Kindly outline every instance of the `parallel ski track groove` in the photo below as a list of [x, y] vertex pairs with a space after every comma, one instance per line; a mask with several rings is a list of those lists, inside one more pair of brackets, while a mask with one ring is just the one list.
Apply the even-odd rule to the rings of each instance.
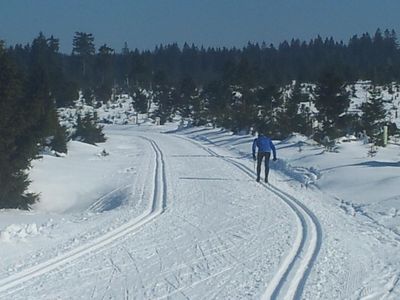
[[[283, 287], [291, 272], [299, 272], [300, 268], [303, 267], [305, 271], [301, 271], [299, 279], [297, 283], [295, 281], [294, 287], [287, 289], [287, 294], [285, 298], [294, 299], [300, 299], [307, 279], [316, 260], [322, 244], [322, 231], [320, 223], [314, 214], [303, 204], [292, 196], [274, 186], [262, 184], [263, 186], [281, 198], [293, 209], [301, 220], [301, 223], [303, 227], [302, 232], [302, 240], [300, 246], [297, 250], [295, 255], [286, 269], [283, 276], [279, 278], [279, 284], [274, 287], [272, 294], [268, 294], [263, 296], [264, 299], [276, 299], [279, 294], [283, 291]], [[250, 169], [238, 162], [227, 159], [233, 164], [253, 178], [254, 177]], [[308, 238], [310, 230], [307, 220], [311, 222], [313, 232], [311, 238]], [[292, 270], [296, 261], [301, 261], [298, 270]], [[304, 249], [307, 239], [310, 240], [308, 249]], [[307, 252], [300, 258], [300, 254], [303, 250]], [[291, 287], [293, 283], [289, 283]]]
[[129, 185], [121, 186], [111, 191], [106, 193], [100, 197], [85, 210], [90, 211], [95, 211], [95, 212], [99, 211], [101, 212], [102, 207], [103, 209], [105, 199], [118, 192], [120, 192], [133, 186], [130, 183]]
[[90, 253], [97, 253], [113, 242], [122, 238], [129, 234], [133, 234], [146, 224], [152, 222], [166, 210], [167, 206], [167, 186], [164, 156], [158, 145], [155, 141], [145, 137], [139, 136], [149, 142], [155, 153], [156, 160], [154, 174], [154, 183], [153, 196], [149, 202], [149, 209], [136, 218], [131, 220], [103, 235], [87, 243], [60, 255], [28, 268], [12, 275], [4, 279], [0, 280], [0, 293], [5, 293], [9, 295], [16, 291], [21, 289], [20, 285], [35, 278], [48, 273], [66, 264], [76, 260]]
[[[281, 265], [262, 296], [262, 299], [276, 299], [281, 296], [285, 299], [300, 299], [308, 277], [317, 258], [322, 245], [322, 228], [317, 217], [308, 207], [292, 196], [276, 187], [269, 184], [260, 183], [262, 186], [282, 199], [291, 209], [295, 214], [297, 218], [297, 222], [300, 227], [298, 232], [301, 231], [301, 235], [298, 235], [289, 254]], [[218, 157], [233, 165], [252, 178], [254, 178], [254, 174], [252, 170], [243, 164], [232, 159], [224, 157], [207, 147], [190, 139], [175, 135], [177, 137], [190, 142], [199, 147], [213, 156]], [[309, 245], [307, 249], [305, 249], [307, 241]], [[296, 264], [299, 267], [295, 268]]]

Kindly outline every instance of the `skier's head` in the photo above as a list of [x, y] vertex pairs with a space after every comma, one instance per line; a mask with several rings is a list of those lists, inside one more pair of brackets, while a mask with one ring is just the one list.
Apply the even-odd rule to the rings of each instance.
[[264, 136], [266, 135], [266, 131], [267, 131], [265, 126], [260, 126], [258, 129], [258, 135], [260, 136]]

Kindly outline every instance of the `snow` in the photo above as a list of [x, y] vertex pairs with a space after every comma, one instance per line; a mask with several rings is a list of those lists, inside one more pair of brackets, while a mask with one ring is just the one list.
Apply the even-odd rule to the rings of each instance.
[[30, 236], [34, 236], [39, 234], [39, 231], [35, 222], [31, 224], [12, 224], [8, 226], [1, 231], [0, 232], [0, 241], [8, 241], [23, 240], [27, 237]]
[[[101, 144], [95, 146], [75, 141], [71, 141], [68, 145], [69, 152], [68, 156], [62, 159], [50, 156], [45, 156], [44, 159], [34, 161], [33, 169], [31, 173], [32, 186], [30, 191], [41, 194], [41, 201], [34, 206], [34, 209], [40, 211], [47, 211], [60, 213], [68, 211], [80, 211], [85, 209], [89, 206], [97, 199], [108, 192], [113, 188], [117, 180], [117, 185], [121, 185], [130, 183], [131, 176], [136, 172], [135, 168], [126, 168], [127, 162], [129, 163], [126, 158], [114, 154], [120, 152], [128, 152], [133, 156], [139, 154], [141, 150], [132, 145], [124, 145], [118, 137], [111, 137], [112, 141], [106, 144]], [[104, 149], [111, 154], [107, 156], [102, 156], [101, 153]], [[115, 177], [111, 180], [110, 181], [110, 177]]]
[[[400, 182], [398, 172], [400, 165], [400, 146], [391, 143], [385, 148], [380, 148], [376, 156], [372, 158], [368, 156], [369, 145], [365, 145], [362, 141], [354, 141], [354, 137], [347, 138], [338, 145], [336, 152], [328, 152], [322, 147], [300, 135], [295, 135], [282, 142], [276, 141], [279, 160], [276, 164], [271, 162], [272, 169], [282, 174], [289, 179], [290, 185], [286, 190], [294, 190], [298, 199], [304, 198], [303, 194], [312, 199], [311, 203], [330, 207], [320, 219], [333, 215], [332, 219], [322, 226], [324, 234], [332, 237], [331, 241], [325, 236], [321, 252], [326, 251], [327, 256], [343, 256], [338, 262], [335, 271], [329, 271], [329, 265], [323, 264], [317, 274], [321, 276], [328, 272], [327, 282], [332, 282], [332, 278], [346, 286], [353, 280], [364, 280], [369, 283], [361, 282], [355, 282], [353, 288], [358, 291], [350, 297], [345, 295], [342, 288], [338, 288], [336, 293], [332, 291], [319, 294], [315, 292], [316, 287], [309, 288], [306, 292], [312, 298], [332, 299], [336, 295], [340, 298], [358, 298], [354, 295], [368, 295], [368, 289], [380, 291], [385, 290], [382, 286], [382, 282], [374, 287], [368, 286], [374, 282], [374, 275], [368, 280], [358, 274], [351, 280], [352, 272], [348, 268], [354, 268], [353, 272], [370, 272], [378, 266], [384, 266], [378, 272], [384, 272], [391, 281], [396, 280], [398, 274], [394, 265], [399, 265], [398, 252], [400, 233], [400, 219], [397, 214], [400, 208], [398, 186]], [[224, 148], [243, 157], [250, 157], [249, 153], [251, 142], [254, 137], [235, 136], [231, 132], [219, 129], [203, 128], [193, 128], [180, 132], [190, 137], [216, 148]], [[340, 227], [342, 214], [351, 218], [345, 221], [354, 221], [357, 227], [361, 224], [368, 224], [367, 228], [357, 229], [353, 232], [349, 232], [348, 225]], [[392, 244], [393, 248], [370, 242], [364, 235], [373, 235], [378, 232], [378, 237], [373, 238]], [[348, 244], [346, 252], [340, 253], [338, 246], [343, 240], [348, 240], [343, 244]], [[377, 292], [371, 299], [380, 299], [384, 293]], [[346, 277], [344, 279], [331, 275], [336, 272]], [[388, 292], [388, 298], [397, 299], [393, 294]], [[325, 250], [324, 246], [330, 242], [332, 247]], [[364, 269], [360, 269], [354, 264], [361, 264]], [[311, 274], [310, 280], [320, 281], [323, 279], [314, 279]], [[354, 261], [349, 261], [349, 256], [353, 256]], [[351, 267], [344, 265], [343, 262], [348, 263]], [[279, 183], [272, 180], [273, 185]], [[360, 287], [364, 284], [369, 287]], [[334, 268], [332, 261], [330, 267]]]
[[[220, 128], [202, 127], [185, 128], [176, 124], [156, 126], [144, 115], [139, 115], [140, 126], [129, 124], [129, 114], [122, 113], [126, 107], [118, 105], [106, 112], [104, 107], [98, 110], [113, 116], [113, 124], [105, 126], [107, 141], [94, 146], [74, 141], [69, 143], [66, 157], [56, 157], [50, 153], [33, 162], [30, 190], [41, 194], [41, 201], [30, 211], [0, 210], [0, 299], [9, 299], [286, 299], [400, 299], [400, 196], [399, 189], [400, 145], [392, 141], [386, 148], [379, 148], [375, 156], [368, 155], [369, 145], [351, 135], [338, 140], [334, 151], [328, 151], [303, 135], [295, 134], [282, 141], [275, 141], [279, 161], [271, 162], [270, 184], [256, 183], [251, 152], [252, 135], [236, 135]], [[353, 104], [355, 109], [368, 82], [358, 82]], [[72, 122], [74, 111], [61, 111], [68, 125]], [[129, 96], [119, 97], [129, 106]], [[109, 155], [101, 155], [104, 149]]]
[[[398, 188], [400, 177], [398, 170], [400, 166], [400, 145], [390, 143], [386, 148], [379, 148], [376, 156], [372, 158], [367, 155], [371, 144], [366, 144], [362, 141], [349, 137], [337, 143], [336, 152], [330, 152], [321, 146], [301, 135], [294, 135], [281, 142], [277, 142], [278, 157], [283, 157], [277, 163], [272, 164], [272, 168], [281, 172], [307, 186], [312, 184], [339, 201], [344, 205], [349, 205], [357, 209], [359, 213], [373, 214], [378, 222], [387, 225], [388, 220], [393, 225], [389, 227], [400, 234], [400, 218], [396, 215], [400, 208], [400, 202], [395, 201], [400, 195]], [[249, 154], [249, 145], [254, 137], [235, 136], [230, 132], [222, 131], [218, 129], [206, 129], [197, 134], [198, 129], [189, 129], [185, 132], [195, 139], [208, 142], [213, 145], [220, 146], [243, 155]]]

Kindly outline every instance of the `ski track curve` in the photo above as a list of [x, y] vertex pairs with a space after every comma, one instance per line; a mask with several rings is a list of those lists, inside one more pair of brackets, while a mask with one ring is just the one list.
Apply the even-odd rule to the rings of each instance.
[[[289, 194], [275, 186], [270, 184], [260, 183], [261, 186], [279, 197], [292, 211], [296, 219], [297, 228], [297, 232], [295, 240], [288, 254], [269, 283], [261, 298], [262, 299], [300, 299], [308, 277], [316, 260], [322, 244], [322, 227], [318, 219], [312, 211], [304, 204]], [[232, 158], [228, 158], [220, 155], [211, 149], [191, 139], [177, 135], [173, 136], [183, 139], [196, 145], [208, 153], [213, 156], [219, 157], [237, 168], [253, 179], [254, 177], [254, 172], [244, 164]]]
[[[154, 183], [152, 196], [149, 200], [148, 207], [142, 214], [105, 234], [83, 245], [77, 247], [67, 252], [21, 271], [1, 280], [0, 281], [0, 297], [10, 295], [21, 289], [21, 284], [55, 270], [64, 265], [72, 262], [82, 257], [91, 253], [98, 253], [107, 246], [116, 241], [121, 239], [126, 236], [134, 234], [145, 225], [153, 221], [165, 211], [167, 207], [167, 181], [166, 176], [164, 155], [158, 145], [155, 141], [146, 137], [140, 136], [139, 137], [149, 142], [155, 154]], [[94, 206], [100, 204], [95, 201]], [[112, 193], [120, 188], [109, 192]]]

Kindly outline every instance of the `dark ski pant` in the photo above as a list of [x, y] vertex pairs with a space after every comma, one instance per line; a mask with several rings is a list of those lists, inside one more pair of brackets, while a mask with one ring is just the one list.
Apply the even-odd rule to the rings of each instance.
[[265, 157], [265, 179], [266, 183], [268, 180], [269, 168], [270, 154], [272, 153], [268, 152], [258, 152], [257, 155], [257, 181], [259, 181], [260, 180], [261, 166], [263, 160]]

